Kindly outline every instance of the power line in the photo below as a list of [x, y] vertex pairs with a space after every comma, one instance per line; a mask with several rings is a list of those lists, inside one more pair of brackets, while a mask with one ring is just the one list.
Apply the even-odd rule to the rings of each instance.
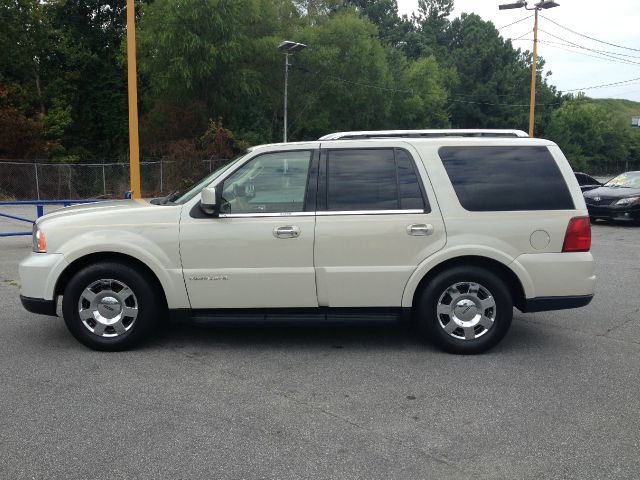
[[[635, 65], [638, 63], [623, 59], [618, 59], [608, 58], [596, 55], [593, 55], [586, 53], [558, 46], [560, 42], [556, 42], [546, 41], [539, 38], [538, 42], [560, 50], [562, 50], [571, 53], [585, 56], [601, 60], [608, 62], [621, 64], [626, 65]], [[533, 39], [517, 39], [524, 41], [533, 41]], [[560, 44], [561, 45], [567, 45], [565, 44]]]
[[516, 41], [520, 40], [527, 35], [533, 32], [530, 31], [532, 30], [528, 31], [516, 38], [512, 39], [512, 41]]
[[529, 19], [533, 17], [533, 15], [530, 15], [521, 19], [511, 23], [498, 28], [497, 29], [498, 31], [511, 26], [519, 23]]
[[330, 75], [325, 75], [325, 77], [329, 78], [349, 84], [357, 85], [380, 90], [385, 91], [396, 93], [406, 93], [413, 94], [414, 92], [413, 90], [399, 89], [395, 89], [382, 86], [353, 81]]
[[606, 53], [601, 53], [587, 47], [582, 46], [574, 43], [561, 37], [555, 35], [542, 29], [538, 30], [552, 37], [557, 39], [568, 43], [577, 48], [586, 49], [584, 50], [592, 51], [601, 55], [612, 58], [616, 60], [626, 62], [630, 64], [635, 64], [640, 65], [640, 62], [635, 62], [617, 57], [617, 56]]
[[[357, 82], [330, 75], [325, 75], [326, 77], [349, 84], [386, 91], [401, 93], [414, 94], [414, 90], [398, 89], [394, 89], [377, 85], [369, 84], [361, 82]], [[521, 107], [529, 107], [530, 103], [524, 104], [501, 103], [491, 102], [487, 102], [466, 100], [448, 99], [449, 102], [454, 103], [474, 104], [492, 106]], [[540, 104], [536, 104], [540, 106], [548, 106], [559, 105], [561, 102], [553, 102], [555, 103]], [[420, 92], [429, 95], [438, 95], [434, 92]], [[512, 96], [510, 95], [496, 95], [499, 96]], [[317, 74], [321, 74], [320, 72], [316, 72]], [[463, 96], [461, 95], [453, 95], [456, 96]], [[515, 96], [518, 94], [512, 94]]]
[[579, 91], [592, 89], [603, 88], [618, 85], [640, 81], [640, 77], [636, 78], [612, 83], [593, 86], [574, 89], [563, 90], [561, 91], [565, 92]]
[[561, 28], [568, 31], [572, 33], [599, 43], [601, 43], [618, 48], [634, 51], [640, 52], [640, 49], [632, 48], [619, 45], [601, 40], [589, 36], [575, 31], [558, 23], [551, 19], [543, 15], [539, 15], [542, 17]]
[[[612, 55], [631, 58], [640, 59], [640, 56], [625, 54], [621, 54], [616, 52], [594, 49], [589, 48], [571, 42], [565, 41], [563, 42], [565, 43], [546, 41], [546, 43], [556, 44], [560, 45], [569, 46], [586, 50], [596, 53], [601, 54], [608, 55]], [[622, 58], [619, 60], [627, 60]]]
[[[517, 107], [525, 107], [530, 108], [530, 103], [522, 104], [496, 103], [492, 102], [479, 102], [460, 100], [448, 100], [452, 103], [456, 103], [473, 104], [491, 106]], [[536, 103], [536, 107], [543, 106], [551, 106], [560, 105], [562, 102], [555, 102], [553, 103], [545, 103], [547, 104]]]

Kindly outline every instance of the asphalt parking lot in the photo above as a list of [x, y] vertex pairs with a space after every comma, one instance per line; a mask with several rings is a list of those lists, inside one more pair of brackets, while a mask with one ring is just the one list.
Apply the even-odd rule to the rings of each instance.
[[99, 353], [86, 349], [68, 334], [62, 320], [30, 314], [19, 306], [17, 263], [31, 249], [29, 237], [0, 238], [0, 479], [121, 479], [128, 478], [237, 479], [352, 479], [494, 479], [565, 479], [640, 478], [640, 228], [597, 223], [593, 228], [593, 248], [598, 278], [596, 299], [588, 307], [571, 311], [516, 315], [507, 339], [488, 354], [471, 357], [446, 355], [417, 340], [410, 329], [392, 324], [341, 325], [173, 326], [165, 328], [151, 343], [133, 352]]

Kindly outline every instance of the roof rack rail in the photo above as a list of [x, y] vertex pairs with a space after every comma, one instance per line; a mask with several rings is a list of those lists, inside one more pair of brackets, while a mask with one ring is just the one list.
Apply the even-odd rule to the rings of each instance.
[[384, 138], [431, 138], [454, 137], [475, 137], [526, 138], [530, 137], [526, 132], [519, 130], [491, 129], [450, 129], [428, 130], [396, 130], [362, 131], [336, 132], [320, 137], [319, 140], [361, 139]]

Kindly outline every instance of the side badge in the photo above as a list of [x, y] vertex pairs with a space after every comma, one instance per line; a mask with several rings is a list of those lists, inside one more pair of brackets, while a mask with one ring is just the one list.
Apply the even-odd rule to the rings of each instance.
[[212, 281], [225, 280], [225, 281], [229, 279], [227, 275], [216, 275], [214, 276], [195, 276], [189, 277], [190, 282], [191, 281]]

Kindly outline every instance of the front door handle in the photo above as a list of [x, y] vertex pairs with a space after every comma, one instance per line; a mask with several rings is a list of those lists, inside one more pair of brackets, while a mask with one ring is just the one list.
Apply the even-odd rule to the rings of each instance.
[[300, 234], [300, 229], [296, 226], [284, 226], [280, 227], [276, 227], [273, 231], [273, 235], [277, 238], [281, 238], [283, 239], [290, 238], [297, 238]]
[[412, 224], [407, 226], [407, 234], [414, 236], [425, 236], [433, 234], [434, 230], [433, 225], [429, 224]]

